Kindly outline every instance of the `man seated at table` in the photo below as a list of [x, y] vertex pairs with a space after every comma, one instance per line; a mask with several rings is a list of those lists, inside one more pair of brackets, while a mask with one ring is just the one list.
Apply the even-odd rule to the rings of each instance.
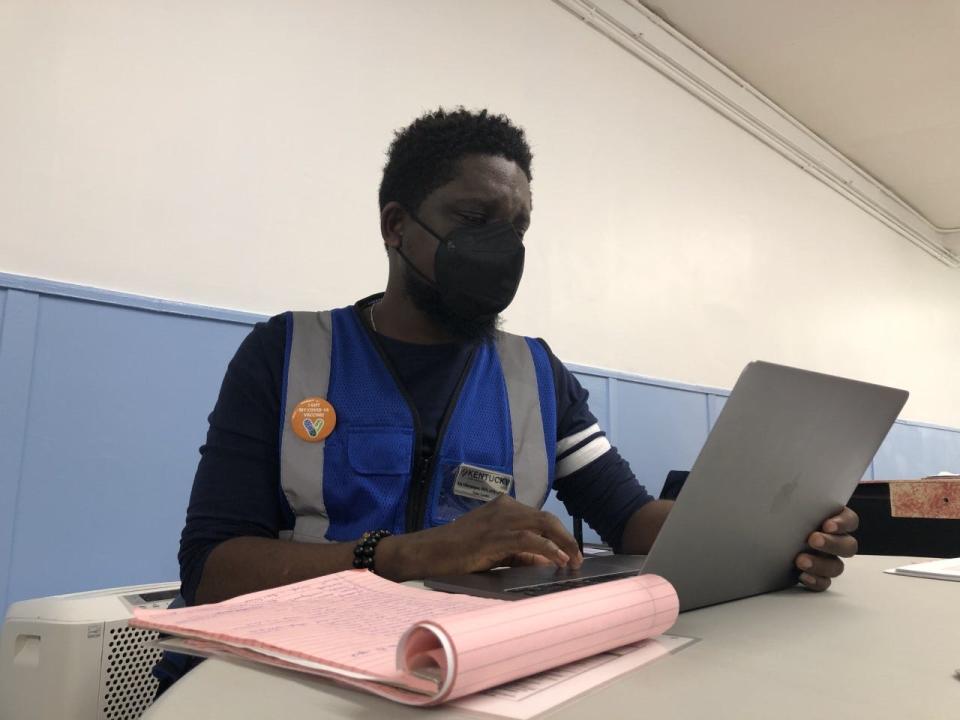
[[[227, 369], [194, 483], [180, 549], [182, 593], [187, 604], [201, 604], [362, 565], [396, 581], [485, 570], [502, 564], [540, 562], [576, 567], [583, 561], [576, 543], [557, 518], [539, 509], [553, 488], [572, 515], [583, 517], [617, 553], [646, 554], [673, 503], [652, 498], [608, 441], [588, 408], [587, 393], [542, 340], [501, 333], [498, 315], [513, 300], [523, 269], [524, 239], [531, 222], [531, 153], [523, 131], [504, 116], [459, 110], [430, 112], [395, 134], [379, 189], [380, 227], [389, 269], [385, 292], [328, 313], [284, 313], [254, 327]], [[845, 507], [808, 537], [809, 550], [795, 557], [801, 583], [821, 591], [844, 569], [841, 559], [856, 553], [856, 515]], [[316, 277], [345, 270], [319, 264]]]

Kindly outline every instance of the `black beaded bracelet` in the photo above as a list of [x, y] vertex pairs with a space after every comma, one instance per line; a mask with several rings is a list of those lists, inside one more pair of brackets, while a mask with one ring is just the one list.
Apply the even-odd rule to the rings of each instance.
[[373, 531], [368, 531], [363, 534], [355, 546], [354, 551], [353, 568], [368, 569], [375, 572], [374, 561], [374, 557], [376, 546], [382, 539], [391, 535], [390, 531], [383, 529]]

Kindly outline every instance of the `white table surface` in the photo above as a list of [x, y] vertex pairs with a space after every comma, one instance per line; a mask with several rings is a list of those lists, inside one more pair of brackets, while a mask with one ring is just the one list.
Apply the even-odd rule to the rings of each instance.
[[[880, 571], [919, 559], [859, 555], [848, 563], [846, 572], [827, 593], [816, 594], [797, 588], [684, 613], [670, 633], [700, 638], [699, 642], [620, 678], [609, 685], [579, 697], [548, 715], [552, 720], [592, 717], [604, 720], [623, 718], [832, 718], [960, 720], [960, 682], [953, 674], [960, 666], [960, 583], [887, 575]], [[177, 683], [142, 717], [146, 720], [277, 718], [454, 718], [482, 716], [461, 711], [410, 708], [318, 679], [212, 658]]]

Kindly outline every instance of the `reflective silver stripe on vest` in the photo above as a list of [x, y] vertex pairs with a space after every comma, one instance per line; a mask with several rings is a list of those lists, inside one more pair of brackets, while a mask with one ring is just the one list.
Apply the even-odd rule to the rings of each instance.
[[514, 455], [513, 462], [514, 485], [517, 500], [526, 505], [538, 508], [545, 502], [549, 489], [548, 462], [536, 371], [531, 350], [524, 337], [505, 333], [499, 333], [496, 344], [505, 380], [510, 413]]
[[[290, 417], [297, 404], [307, 397], [327, 397], [329, 382], [332, 347], [332, 326], [330, 312], [293, 312], [293, 332], [286, 378], [286, 390], [280, 463], [281, 486], [296, 519], [293, 531], [280, 531], [280, 538], [301, 542], [324, 542], [329, 523], [323, 500], [324, 441], [313, 443], [302, 441], [291, 429]], [[536, 371], [531, 350], [523, 337], [500, 332], [496, 345], [505, 380], [512, 429], [514, 486], [517, 500], [530, 506], [541, 507], [548, 493], [548, 466]]]
[[291, 414], [298, 403], [308, 397], [328, 397], [332, 344], [332, 328], [330, 311], [318, 312], [294, 312], [292, 337], [286, 381], [285, 413], [281, 446], [280, 469], [281, 486], [296, 519], [293, 530], [279, 533], [281, 538], [302, 542], [326, 542], [325, 536], [329, 523], [323, 500], [324, 441], [314, 442], [303, 442], [293, 431], [290, 425]]

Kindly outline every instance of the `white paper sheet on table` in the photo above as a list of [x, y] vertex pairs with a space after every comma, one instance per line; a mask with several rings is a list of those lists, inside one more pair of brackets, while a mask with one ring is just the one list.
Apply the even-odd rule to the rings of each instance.
[[933, 579], [960, 581], [960, 558], [951, 558], [911, 564], [885, 570], [885, 573], [891, 574]]
[[586, 692], [596, 688], [632, 670], [677, 651], [694, 642], [694, 638], [666, 635], [617, 649], [453, 701], [450, 706], [516, 720], [527, 720], [556, 707]]

